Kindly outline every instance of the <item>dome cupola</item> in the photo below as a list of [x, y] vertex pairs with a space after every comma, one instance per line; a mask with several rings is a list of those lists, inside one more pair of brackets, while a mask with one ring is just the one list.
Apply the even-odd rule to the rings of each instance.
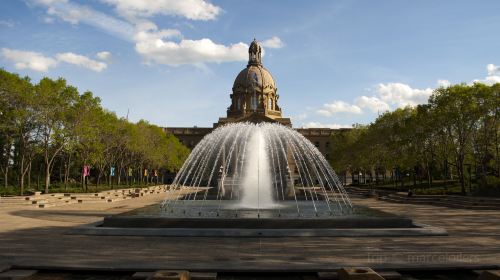
[[251, 113], [256, 112], [271, 117], [281, 117], [281, 110], [277, 103], [279, 96], [278, 96], [275, 82], [270, 72], [262, 65], [262, 46], [254, 39], [250, 45], [248, 50], [249, 58], [247, 67], [238, 74], [234, 82], [231, 95], [232, 103], [228, 110], [228, 117], [241, 117]]
[[256, 40], [255, 37], [254, 39], [250, 45], [249, 50], [249, 57], [248, 66], [252, 65], [257, 66], [262, 66], [262, 59], [261, 55], [262, 53], [262, 49], [260, 45]]
[[228, 108], [226, 118], [221, 118], [219, 122], [220, 124], [229, 122], [248, 121], [250, 118], [265, 121], [279, 122], [289, 126], [291, 121], [287, 118], [282, 118], [282, 111], [278, 104], [279, 95], [277, 93], [277, 89], [276, 84], [270, 72], [263, 66], [262, 59], [262, 48], [258, 41], [254, 39], [251, 43], [248, 50], [249, 57], [247, 65], [237, 76], [232, 87], [231, 104]]

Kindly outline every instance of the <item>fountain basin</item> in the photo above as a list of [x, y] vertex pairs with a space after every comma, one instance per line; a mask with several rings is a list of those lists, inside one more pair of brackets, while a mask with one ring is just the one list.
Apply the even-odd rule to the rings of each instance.
[[159, 205], [152, 205], [121, 214], [107, 217], [100, 223], [89, 226], [72, 229], [71, 234], [110, 235], [154, 236], [227, 237], [273, 237], [296, 236], [414, 236], [447, 235], [443, 229], [415, 223], [410, 219], [362, 206], [355, 206], [350, 213], [337, 214], [325, 210], [327, 206], [326, 203], [317, 202], [316, 209], [305, 208], [301, 209], [300, 214], [296, 212], [296, 202], [281, 202], [281, 207], [272, 209], [234, 209], [232, 201], [182, 201], [171, 209], [163, 208]]

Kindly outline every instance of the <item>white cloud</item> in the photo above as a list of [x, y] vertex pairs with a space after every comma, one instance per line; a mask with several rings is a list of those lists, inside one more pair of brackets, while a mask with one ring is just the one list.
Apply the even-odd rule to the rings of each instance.
[[305, 123], [300, 127], [305, 128], [329, 128], [333, 129], [346, 128], [352, 128], [352, 125], [334, 124], [326, 124], [318, 122], [307, 122], [309, 123]]
[[[408, 85], [400, 83], [390, 83], [386, 84], [379, 84], [373, 96], [362, 96], [355, 98], [352, 104], [342, 101], [334, 101], [333, 103], [325, 104], [315, 112], [328, 118], [338, 113], [346, 113], [363, 114], [366, 109], [374, 113], [380, 113], [391, 110], [394, 107], [417, 106], [415, 105], [426, 103], [434, 90], [430, 88], [424, 89], [416, 89], [412, 88]], [[440, 80], [439, 83], [444, 84], [446, 80]]]
[[213, 19], [220, 13], [221, 9], [205, 1], [198, 0], [176, 1], [165, 0], [157, 1], [138, 1], [104, 0], [108, 3], [114, 5], [119, 12], [127, 13], [131, 16], [126, 18], [129, 22], [118, 19], [95, 10], [89, 7], [74, 3], [67, 0], [31, 0], [34, 4], [48, 8], [46, 13], [73, 24], [84, 23], [131, 42], [135, 43], [135, 49], [144, 59], [146, 63], [155, 63], [176, 66], [184, 64], [191, 64], [202, 68], [204, 63], [218, 63], [232, 61], [245, 61], [248, 57], [248, 45], [241, 42], [227, 45], [218, 44], [207, 38], [196, 40], [185, 39], [177, 29], [160, 29], [152, 22], [143, 18], [134, 17], [144, 17], [162, 14], [169, 14], [182, 16], [192, 19], [206, 20]]
[[328, 104], [324, 104], [322, 108], [316, 110], [316, 113], [328, 117], [332, 116], [338, 113], [345, 113], [362, 114], [364, 109], [368, 109], [375, 113], [390, 110], [390, 107], [388, 103], [375, 96], [370, 97], [366, 96], [360, 96], [354, 100], [353, 105], [343, 101], [335, 101]]
[[[374, 95], [370, 97], [366, 96], [361, 96], [355, 99], [352, 104], [341, 101], [335, 101], [329, 104], [324, 104], [322, 108], [315, 110], [318, 114], [329, 117], [341, 112], [348, 113], [363, 113], [364, 109], [368, 109], [374, 112], [382, 112], [400, 107], [411, 106], [428, 103], [428, 98], [432, 95], [434, 88], [429, 88], [421, 89], [413, 88], [409, 85], [402, 83], [379, 83], [375, 89]], [[481, 83], [489, 85], [500, 83], [500, 66], [492, 64], [486, 65], [487, 75], [484, 79], [476, 79], [469, 84], [476, 83]], [[437, 81], [437, 87], [447, 87], [451, 85], [450, 80], [441, 79]], [[307, 127], [314, 127], [325, 126], [317, 122], [310, 122], [304, 125]], [[329, 125], [333, 127], [334, 125]]]
[[14, 27], [15, 25], [14, 21], [10, 20], [0, 20], [0, 26], [2, 26], [10, 28]]
[[438, 86], [441, 87], [445, 87], [445, 88], [450, 86], [452, 84], [447, 80], [445, 80], [441, 79], [437, 81]]
[[176, 34], [171, 30], [163, 30], [158, 32], [165, 34], [151, 33], [146, 33], [137, 36], [136, 51], [144, 57], [147, 62], [152, 62], [174, 66], [185, 64], [197, 64], [201, 63], [214, 62], [218, 63], [230, 61], [245, 61], [248, 57], [247, 51], [249, 46], [241, 42], [227, 46], [215, 43], [211, 40], [207, 38], [199, 40], [189, 40], [183, 39], [179, 42], [164, 40]]
[[43, 17], [42, 21], [43, 19], [43, 23], [44, 22], [48, 24], [53, 24], [55, 20], [53, 19], [55, 18], [51, 17], [47, 16], [48, 17]]
[[486, 78], [487, 84], [493, 85], [492, 84], [500, 83], [500, 76], [487, 76]]
[[69, 52], [65, 52], [67, 53], [60, 53], [56, 55], [56, 58], [60, 61], [86, 68], [96, 72], [100, 72], [106, 68], [108, 64], [94, 60], [93, 60], [85, 56], [76, 54]]
[[176, 0], [143, 0], [139, 1], [135, 0], [102, 0], [102, 1], [115, 7], [116, 11], [122, 16], [126, 18], [149, 17], [157, 15], [172, 15], [181, 16], [193, 20], [213, 20], [220, 14], [222, 10], [221, 8], [203, 0], [184, 0], [180, 1]]
[[263, 41], [261, 43], [262, 46], [268, 48], [273, 48], [278, 49], [276, 48], [281, 48], [285, 45], [284, 44], [279, 37], [274, 36], [274, 37], [271, 38]]
[[356, 98], [355, 103], [358, 107], [363, 108], [367, 108], [371, 110], [373, 112], [383, 112], [389, 110], [390, 110], [390, 106], [384, 101], [375, 96], [369, 97], [365, 96], [361, 96], [361, 97]]
[[377, 88], [377, 93], [383, 101], [385, 101], [397, 106], [398, 107], [404, 107], [408, 105], [413, 106], [420, 104], [426, 103], [429, 97], [432, 93], [433, 89], [429, 88], [425, 89], [415, 89], [406, 84], [400, 83], [389, 83], [387, 84], [379, 84]]
[[493, 64], [488, 64], [487, 67], [487, 71], [488, 75], [493, 75], [500, 74], [500, 66], [497, 66]]
[[362, 111], [360, 107], [356, 105], [352, 105], [347, 103], [343, 101], [334, 101], [333, 103], [325, 104], [324, 104], [322, 108], [316, 111], [319, 114], [325, 116], [331, 116], [338, 113], [353, 113], [358, 114], [362, 113]]
[[54, 68], [61, 62], [75, 65], [92, 70], [93, 71], [100, 72], [107, 67], [106, 63], [93, 60], [85, 56], [76, 54], [69, 52], [56, 54], [55, 57], [44, 56], [43, 54], [36, 52], [3, 48], [1, 53], [4, 58], [11, 61], [16, 69], [28, 69], [40, 72], [47, 72], [50, 68]]
[[146, 59], [169, 65], [192, 64], [210, 62], [216, 62], [218, 63], [230, 61], [243, 61], [247, 60], [247, 56], [248, 45], [241, 43], [233, 44], [229, 46], [214, 43], [209, 39], [205, 38], [200, 40], [182, 40], [178, 43], [166, 41], [164, 42], [156, 42], [156, 44], [148, 44], [148, 42], [141, 42], [136, 45], [136, 50], [143, 55]]
[[481, 83], [487, 85], [492, 85], [498, 83], [500, 83], [500, 76], [493, 75], [489, 75], [491, 76], [488, 76], [483, 79], [476, 79], [471, 83]]
[[90, 7], [74, 3], [67, 0], [31, 0], [31, 3], [35, 5], [45, 7], [50, 19], [49, 19], [48, 23], [52, 23], [54, 16], [66, 22], [68, 22], [74, 25], [81, 23], [81, 22], [100, 29], [108, 33], [128, 41], [131, 41], [135, 33], [135, 29], [133, 25], [126, 21], [121, 20], [101, 12], [97, 11]]
[[2, 48], [2, 56], [7, 59], [13, 62], [16, 69], [28, 69], [40, 72], [45, 72], [49, 70], [49, 68], [55, 67], [57, 65], [57, 61], [53, 58], [45, 56], [39, 53], [35, 52]]
[[103, 52], [98, 52], [96, 55], [97, 58], [105, 61], [110, 61], [112, 56], [110, 52], [106, 51], [101, 51]]
[[500, 66], [497, 66], [493, 64], [488, 64], [486, 67], [488, 75], [483, 79], [477, 79], [473, 80], [473, 83], [482, 83], [488, 85], [492, 85], [498, 83], [500, 83]]

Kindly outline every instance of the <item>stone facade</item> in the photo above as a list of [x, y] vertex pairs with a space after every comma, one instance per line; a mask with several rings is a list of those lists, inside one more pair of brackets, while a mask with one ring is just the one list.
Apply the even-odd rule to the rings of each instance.
[[191, 149], [193, 149], [201, 140], [204, 136], [212, 132], [213, 128], [201, 127], [173, 127], [171, 128], [163, 128], [165, 133], [170, 133], [179, 139], [182, 144]]
[[[278, 105], [279, 97], [278, 90], [274, 79], [269, 71], [262, 65], [262, 49], [259, 43], [254, 39], [249, 48], [249, 60], [247, 66], [237, 76], [232, 88], [231, 103], [227, 110], [227, 116], [219, 118], [218, 122], [214, 124], [212, 128], [204, 127], [175, 127], [163, 128], [166, 133], [171, 133], [179, 139], [188, 148], [193, 149], [201, 140], [206, 135], [219, 126], [236, 122], [250, 122], [254, 123], [267, 122], [279, 123], [285, 126], [292, 127], [291, 120], [282, 116], [282, 108]], [[296, 130], [313, 143], [328, 160], [330, 156], [329, 152], [330, 148], [331, 134], [338, 133], [349, 129], [311, 128], [296, 128]]]
[[337, 129], [323, 128], [295, 128], [295, 130], [301, 134], [315, 145], [318, 150], [324, 155], [326, 159], [330, 159], [331, 141], [331, 136], [336, 133], [341, 133], [350, 129], [348, 128]]
[[[328, 159], [330, 158], [331, 136], [336, 133], [341, 133], [350, 129], [348, 128], [339, 129], [321, 128], [295, 128], [295, 130], [301, 134], [315, 145], [324, 156]], [[163, 128], [166, 133], [171, 133], [175, 136], [186, 146], [191, 149], [192, 149], [200, 142], [203, 137], [211, 132], [215, 128], [187, 127], [173, 127], [171, 128]]]

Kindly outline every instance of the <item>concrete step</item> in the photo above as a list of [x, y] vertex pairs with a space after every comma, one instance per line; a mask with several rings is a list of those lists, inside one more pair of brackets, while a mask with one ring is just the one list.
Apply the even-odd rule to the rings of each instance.
[[130, 188], [110, 190], [96, 193], [66, 193], [44, 194], [37, 192], [36, 195], [28, 196], [16, 196], [0, 197], [0, 205], [21, 205], [32, 206], [40, 208], [44, 208], [70, 204], [73, 203], [107, 203], [120, 201], [133, 198], [156, 194], [159, 194], [167, 192], [169, 187], [168, 185], [159, 185], [161, 186], [156, 186], [144, 188]]
[[409, 198], [405, 198], [396, 196], [383, 196], [378, 199], [385, 201], [395, 203], [400, 203], [417, 204], [426, 205], [441, 206], [445, 207], [462, 209], [481, 210], [496, 210], [500, 209], [500, 207], [496, 206], [486, 205], [472, 205], [466, 202], [454, 201], [450, 201], [435, 199], [434, 200], [430, 199]]
[[52, 202], [42, 203], [38, 204], [38, 208], [47, 208], [72, 204], [76, 203], [75, 201], [69, 200], [65, 200], [67, 201]]
[[8, 200], [0, 199], [0, 205], [31, 205], [32, 203], [23, 199], [15, 200]]

